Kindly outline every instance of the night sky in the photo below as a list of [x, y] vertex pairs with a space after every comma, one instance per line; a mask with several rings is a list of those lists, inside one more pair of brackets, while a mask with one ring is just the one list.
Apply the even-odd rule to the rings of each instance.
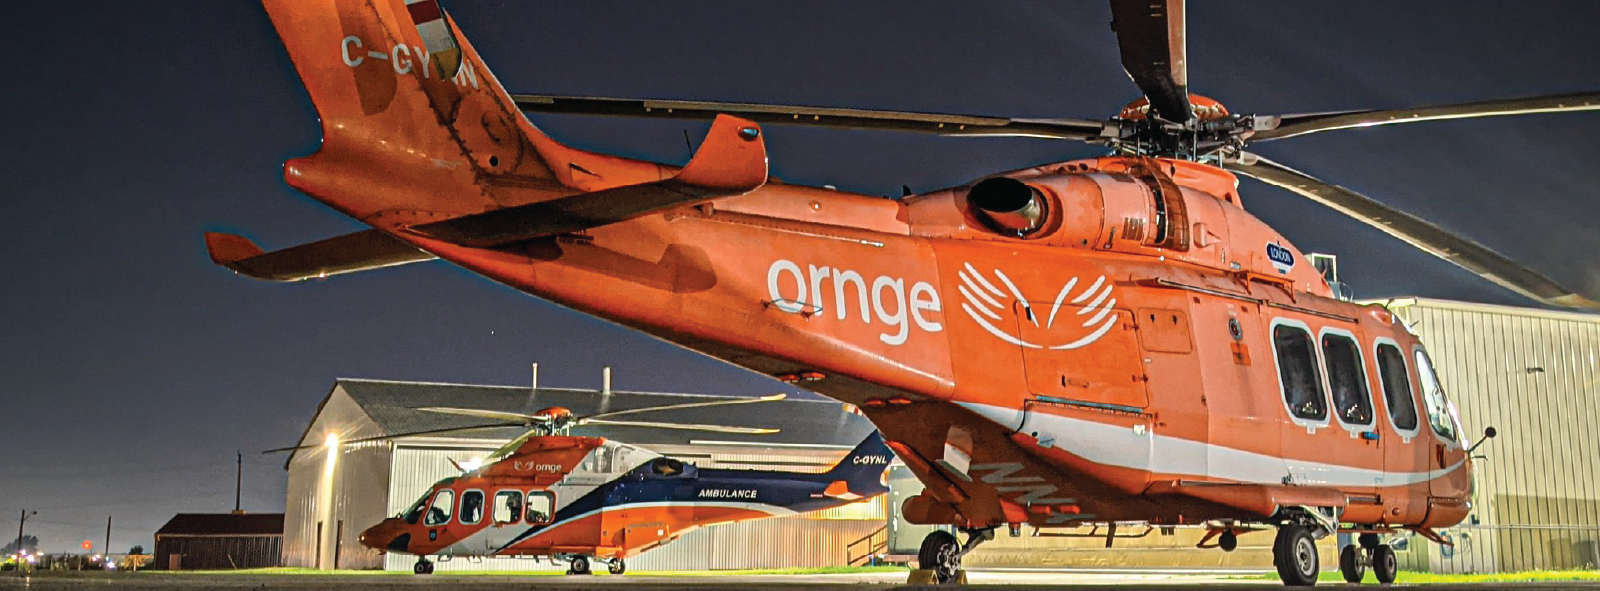
[[[251, 1], [15, 2], [0, 19], [7, 72], [0, 107], [0, 194], [4, 200], [0, 370], [0, 540], [23, 508], [40, 511], [29, 527], [48, 551], [72, 551], [86, 538], [100, 546], [106, 515], [115, 515], [114, 553], [142, 543], [173, 513], [232, 509], [234, 450], [245, 450], [245, 509], [280, 512], [284, 505], [283, 457], [257, 451], [294, 442], [337, 376], [526, 385], [529, 361], [540, 361], [543, 386], [595, 387], [601, 365], [614, 365], [617, 388], [764, 394], [782, 389], [777, 383], [532, 298], [438, 262], [292, 285], [253, 281], [209, 264], [200, 238], [203, 230], [241, 232], [270, 250], [357, 230], [361, 226], [283, 185], [280, 162], [315, 150], [320, 133], [314, 113], [263, 10]], [[446, 3], [494, 72], [513, 92], [717, 100], [1040, 117], [1105, 118], [1138, 95], [1120, 67], [1104, 2], [923, 2], [572, 3], [464, 1]], [[1600, 89], [1600, 46], [1592, 36], [1600, 2], [1194, 1], [1189, 18], [1190, 87], [1238, 112], [1285, 113], [1405, 106]], [[1324, 134], [1255, 146], [1270, 158], [1417, 213], [1536, 267], [1565, 284], [1600, 293], [1600, 112], [1420, 124]], [[1047, 140], [957, 138], [769, 126], [772, 172], [788, 181], [887, 195], [959, 184], [992, 172], [1098, 154], [1094, 147]], [[1359, 298], [1415, 295], [1526, 305], [1528, 301], [1287, 192], [1246, 180], [1243, 203], [1306, 251], [1336, 253]], [[706, 126], [672, 122], [541, 116], [534, 123], [573, 146], [674, 163], [687, 160], [683, 129], [698, 141]]]

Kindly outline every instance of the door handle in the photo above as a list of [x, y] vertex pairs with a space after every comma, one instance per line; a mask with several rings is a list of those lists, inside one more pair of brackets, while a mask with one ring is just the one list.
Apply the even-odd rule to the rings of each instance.
[[1445, 450], [1443, 444], [1437, 444], [1436, 442], [1435, 448], [1438, 465], [1439, 468], [1445, 468]]

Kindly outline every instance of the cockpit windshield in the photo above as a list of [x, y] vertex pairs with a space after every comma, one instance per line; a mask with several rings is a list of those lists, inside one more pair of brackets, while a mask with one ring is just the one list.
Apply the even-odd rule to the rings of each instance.
[[421, 517], [430, 495], [425, 493], [409, 508], [396, 516], [411, 524], [416, 524]]

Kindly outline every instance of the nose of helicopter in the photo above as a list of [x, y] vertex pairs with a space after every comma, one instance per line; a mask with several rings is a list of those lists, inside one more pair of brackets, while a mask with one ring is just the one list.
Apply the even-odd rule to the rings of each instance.
[[389, 518], [363, 531], [359, 537], [359, 543], [367, 547], [375, 549], [402, 552], [407, 552], [410, 542], [411, 534], [405, 531], [408, 524], [404, 520], [397, 518]]

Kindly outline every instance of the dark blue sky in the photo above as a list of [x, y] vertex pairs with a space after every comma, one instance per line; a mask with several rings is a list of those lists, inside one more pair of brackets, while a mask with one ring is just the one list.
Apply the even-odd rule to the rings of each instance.
[[[105, 516], [118, 518], [113, 551], [143, 542], [171, 513], [231, 509], [233, 450], [246, 450], [246, 509], [281, 510], [285, 496], [281, 459], [252, 451], [293, 442], [336, 376], [523, 385], [529, 361], [541, 361], [544, 385], [596, 386], [600, 365], [616, 366], [618, 388], [738, 393], [771, 392], [780, 385], [523, 295], [437, 262], [292, 286], [239, 278], [208, 263], [199, 236], [205, 230], [239, 231], [271, 249], [352, 231], [359, 226], [284, 186], [280, 162], [316, 149], [316, 118], [265, 15], [254, 2], [191, 2], [29, 2], [10, 7], [0, 25], [8, 46], [9, 79], [0, 98], [0, 192], [6, 203], [0, 345], [0, 530], [22, 507], [41, 511], [28, 528], [57, 552], [102, 537]], [[586, 3], [463, 1], [447, 4], [494, 71], [515, 92], [723, 100], [1024, 116], [1108, 117], [1138, 92], [1121, 71], [1103, 2], [1028, 2]], [[1600, 89], [1600, 50], [1591, 37], [1600, 5], [1591, 1], [1263, 2], [1193, 3], [1190, 21], [1191, 88], [1242, 112], [1279, 113], [1390, 107]], [[1600, 288], [1600, 158], [1600, 112], [1401, 126], [1319, 135], [1258, 146], [1267, 156], [1461, 231], [1570, 285]], [[1097, 153], [1072, 143], [1017, 139], [972, 139], [772, 127], [767, 135], [774, 173], [785, 180], [890, 195], [904, 183], [921, 190], [961, 183], [992, 172]], [[1360, 297], [1412, 294], [1523, 305], [1518, 297], [1289, 193], [1245, 181], [1244, 204], [1308, 251], [1334, 252]], [[542, 117], [535, 124], [571, 145], [672, 162], [686, 159], [681, 123]]]

